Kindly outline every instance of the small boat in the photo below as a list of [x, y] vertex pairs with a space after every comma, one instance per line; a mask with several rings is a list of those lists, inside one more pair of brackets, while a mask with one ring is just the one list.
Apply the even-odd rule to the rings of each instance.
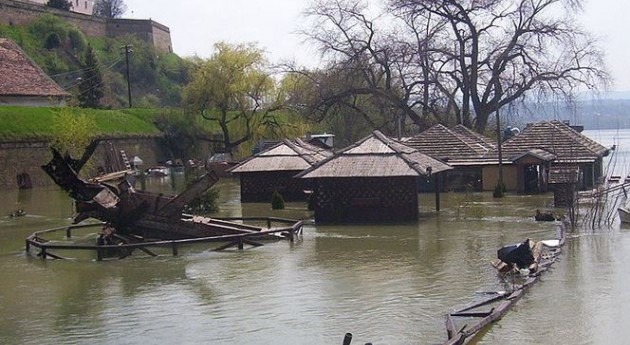
[[628, 204], [627, 204], [618, 208], [618, 212], [621, 223], [630, 223], [630, 209]]
[[146, 171], [147, 176], [156, 177], [164, 177], [169, 175], [169, 168], [165, 166], [151, 166], [153, 167], [149, 167]]

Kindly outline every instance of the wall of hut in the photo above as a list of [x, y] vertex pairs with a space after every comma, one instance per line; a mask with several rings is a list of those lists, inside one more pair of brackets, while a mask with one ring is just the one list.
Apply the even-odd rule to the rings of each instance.
[[[499, 174], [499, 169], [498, 165], [491, 165], [483, 168], [482, 181], [484, 191], [490, 191], [494, 190], [498, 180]], [[507, 191], [513, 192], [517, 190], [518, 186], [517, 170], [517, 166], [513, 165], [503, 165], [503, 180]]]
[[465, 166], [461, 167], [457, 167], [453, 170], [447, 171], [444, 183], [445, 188], [441, 191], [453, 191], [457, 192], [472, 191], [482, 192], [483, 188], [482, 182], [483, 178], [482, 168], [473, 166]]
[[241, 197], [241, 202], [271, 202], [272, 194], [277, 190], [282, 196], [285, 201], [306, 201], [307, 197], [303, 190], [309, 189], [310, 185], [309, 180], [293, 178], [301, 171], [272, 171], [268, 172], [258, 172], [240, 173]]
[[316, 223], [346, 223], [369, 222], [392, 222], [417, 221], [419, 212], [416, 177], [352, 177], [350, 178], [322, 178], [315, 181], [316, 189], [314, 206]]

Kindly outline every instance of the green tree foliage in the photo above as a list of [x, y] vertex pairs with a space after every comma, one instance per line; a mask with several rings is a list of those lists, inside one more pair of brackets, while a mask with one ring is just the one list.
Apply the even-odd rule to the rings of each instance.
[[285, 208], [285, 204], [284, 199], [280, 193], [276, 190], [274, 190], [271, 200], [271, 205], [273, 210], [280, 210]]
[[83, 153], [85, 149], [93, 139], [97, 126], [93, 118], [72, 108], [66, 107], [64, 108], [59, 108], [51, 129], [52, 133], [51, 146], [63, 154], [68, 153], [74, 157], [80, 157]]
[[40, 17], [36, 20], [30, 23], [28, 27], [31, 33], [40, 39], [41, 41], [45, 41], [52, 33], [56, 34], [59, 38], [62, 43], [68, 38], [68, 33], [72, 27], [71, 25], [55, 16], [51, 14], [45, 14]]
[[86, 50], [88, 44], [85, 36], [79, 29], [72, 27], [68, 32], [68, 37], [71, 48], [76, 52], [82, 52]]
[[232, 45], [222, 42], [215, 45], [215, 52], [212, 57], [206, 60], [199, 59], [195, 61], [195, 67], [190, 84], [185, 87], [183, 101], [189, 111], [199, 114], [205, 119], [217, 125], [220, 129], [222, 139], [218, 140], [212, 139], [208, 140], [222, 143], [224, 151], [232, 153], [242, 144], [255, 138], [265, 131], [281, 131], [276, 114], [284, 105], [274, 81], [268, 70], [268, 65], [262, 50], [253, 44]]
[[94, 5], [93, 12], [95, 16], [106, 18], [119, 18], [125, 13], [127, 8], [123, 0], [97, 0]]
[[46, 6], [54, 8], [68, 11], [72, 8], [72, 4], [70, 1], [64, 0], [48, 0]]
[[61, 44], [61, 40], [58, 34], [54, 32], [51, 32], [46, 39], [45, 44], [45, 48], [50, 50], [58, 48]]
[[103, 79], [99, 62], [91, 45], [88, 45], [83, 64], [83, 74], [79, 86], [79, 93], [77, 97], [79, 101], [79, 105], [84, 108], [100, 108], [100, 101], [104, 94], [103, 91]]
[[184, 207], [184, 212], [192, 214], [201, 215], [212, 213], [219, 211], [217, 203], [220, 194], [218, 188], [211, 188], [203, 194], [198, 198], [193, 200]]
[[180, 111], [168, 110], [159, 114], [155, 119], [155, 124], [157, 128], [161, 130], [163, 134], [164, 146], [167, 148], [172, 159], [179, 158], [186, 159], [200, 150], [198, 137], [203, 134], [203, 130], [192, 115]]

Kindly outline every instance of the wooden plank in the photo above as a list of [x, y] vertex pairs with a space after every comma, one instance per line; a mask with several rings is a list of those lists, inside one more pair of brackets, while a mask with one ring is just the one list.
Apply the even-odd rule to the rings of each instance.
[[454, 321], [450, 314], [448, 314], [446, 319], [446, 323], [447, 335], [448, 339], [452, 339], [456, 335], [457, 331], [456, 330]]
[[462, 312], [468, 311], [491, 303], [495, 302], [499, 300], [504, 299], [508, 296], [508, 294], [504, 292], [505, 293], [497, 293], [497, 295], [482, 301], [465, 307], [456, 311], [457, 313]]
[[450, 316], [452, 317], [468, 317], [481, 318], [489, 316], [493, 312], [494, 308], [489, 311], [483, 312], [471, 312], [451, 313]]

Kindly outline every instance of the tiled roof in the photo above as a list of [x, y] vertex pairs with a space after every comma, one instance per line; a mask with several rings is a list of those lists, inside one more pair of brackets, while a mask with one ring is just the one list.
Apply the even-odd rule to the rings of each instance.
[[67, 97], [71, 95], [66, 92], [49, 77], [45, 74], [43, 70], [32, 61], [21, 49], [16, 43], [11, 40], [4, 38], [0, 38], [0, 95], [9, 96], [29, 96], [52, 97]]
[[600, 144], [574, 130], [570, 126], [560, 121], [554, 120], [552, 121], [542, 121], [531, 125], [526, 128], [518, 135], [504, 142], [502, 146], [503, 154], [504, 158], [516, 157], [533, 149], [542, 149], [556, 156], [556, 162], [560, 163], [583, 162], [592, 162], [608, 154], [608, 149]]
[[491, 144], [491, 140], [473, 132], [462, 126], [457, 126], [451, 130], [440, 124], [438, 124], [413, 137], [406, 140], [404, 144], [414, 148], [423, 153], [448, 162], [456, 163], [459, 161], [474, 161], [482, 158], [490, 151], [494, 150], [495, 146]]
[[333, 154], [329, 151], [305, 142], [299, 139], [291, 140], [285, 139], [277, 144], [253, 156], [230, 169], [230, 172], [235, 173], [258, 172], [267, 171], [301, 171], [307, 169], [317, 162]]
[[487, 148], [492, 149], [496, 148], [496, 140], [489, 138], [474, 131], [461, 124], [460, 124], [450, 129], [450, 130], [459, 135], [466, 137]]
[[431, 174], [451, 169], [449, 165], [422, 153], [415, 149], [397, 142], [387, 137], [377, 130], [373, 134], [338, 152], [333, 156], [321, 161], [307, 170], [297, 175], [297, 177], [308, 178], [341, 177], [383, 177], [406, 176], [427, 176]]
[[530, 156], [542, 161], [546, 161], [547, 162], [555, 160], [557, 158], [554, 154], [543, 149], [532, 149], [513, 157], [508, 158], [510, 159], [510, 160], [515, 162], [527, 156]]

